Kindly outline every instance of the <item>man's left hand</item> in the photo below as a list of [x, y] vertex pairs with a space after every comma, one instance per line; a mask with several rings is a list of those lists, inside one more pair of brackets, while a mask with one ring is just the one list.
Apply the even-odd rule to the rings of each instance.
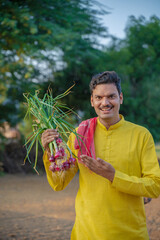
[[90, 169], [92, 171], [101, 176], [106, 178], [110, 181], [112, 182], [114, 178], [115, 172], [115, 170], [113, 166], [109, 163], [99, 158], [95, 159], [90, 157], [86, 155], [81, 155], [80, 158], [80, 162]]

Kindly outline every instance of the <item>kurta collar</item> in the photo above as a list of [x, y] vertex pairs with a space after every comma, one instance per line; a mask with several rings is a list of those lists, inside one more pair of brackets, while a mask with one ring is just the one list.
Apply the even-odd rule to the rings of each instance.
[[[110, 126], [108, 130], [113, 130], [119, 128], [124, 122], [125, 121], [123, 115], [119, 114], [120, 117], [120, 121], [115, 124]], [[97, 120], [98, 127], [99, 126], [104, 129], [107, 130], [105, 126], [99, 121], [99, 117]]]

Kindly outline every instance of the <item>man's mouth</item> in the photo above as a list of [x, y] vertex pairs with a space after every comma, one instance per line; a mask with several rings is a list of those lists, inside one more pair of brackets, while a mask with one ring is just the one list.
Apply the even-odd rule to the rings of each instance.
[[109, 106], [111, 105], [107, 106], [99, 109], [101, 110], [101, 111], [105, 113], [106, 112], [108, 112], [112, 110], [113, 106]]

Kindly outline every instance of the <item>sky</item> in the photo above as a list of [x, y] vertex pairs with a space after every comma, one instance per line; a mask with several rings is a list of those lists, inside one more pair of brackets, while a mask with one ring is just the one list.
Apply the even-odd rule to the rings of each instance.
[[109, 8], [105, 9], [112, 13], [103, 16], [102, 22], [108, 29], [109, 33], [119, 38], [124, 38], [125, 34], [124, 30], [129, 16], [133, 15], [137, 18], [141, 15], [143, 15], [147, 20], [151, 17], [149, 16], [155, 15], [160, 18], [160, 0], [96, 0], [99, 2], [103, 4]]

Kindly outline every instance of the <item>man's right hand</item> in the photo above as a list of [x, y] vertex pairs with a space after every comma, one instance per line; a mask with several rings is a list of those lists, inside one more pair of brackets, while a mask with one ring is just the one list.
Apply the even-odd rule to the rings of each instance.
[[53, 141], [60, 136], [59, 135], [59, 134], [56, 129], [48, 129], [46, 130], [42, 133], [41, 140], [43, 148], [47, 151], [48, 154], [50, 154], [49, 145], [49, 143]]

